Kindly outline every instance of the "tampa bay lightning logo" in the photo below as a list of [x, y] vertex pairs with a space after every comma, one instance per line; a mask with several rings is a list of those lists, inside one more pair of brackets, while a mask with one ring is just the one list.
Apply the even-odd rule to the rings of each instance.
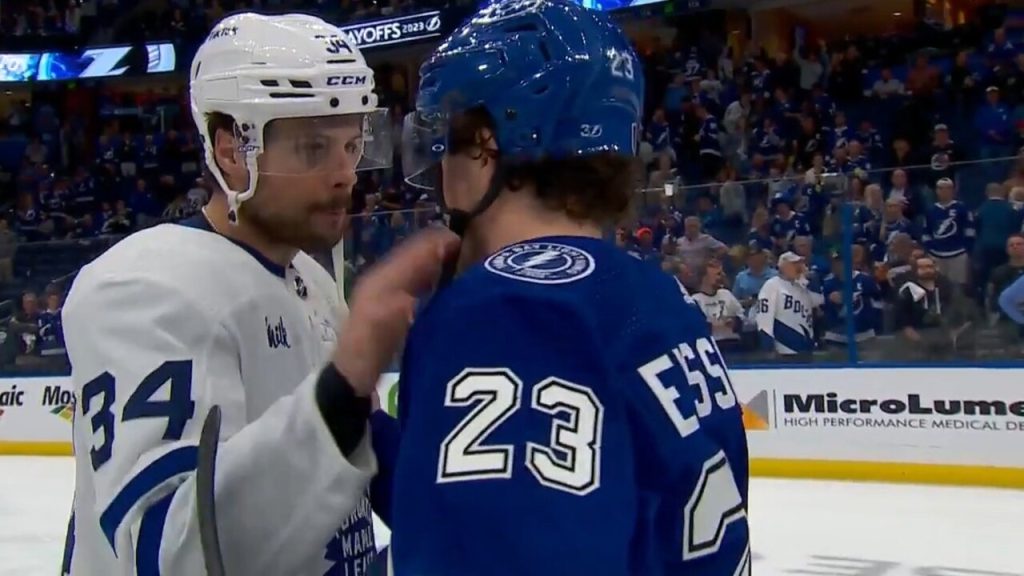
[[948, 217], [941, 221], [936, 228], [934, 235], [935, 238], [947, 238], [952, 237], [958, 233], [958, 228], [956, 220], [957, 214], [955, 210], [951, 210]]
[[518, 244], [508, 247], [488, 258], [484, 264], [486, 269], [496, 274], [518, 280], [542, 284], [559, 284], [571, 282], [581, 279], [591, 274], [595, 267], [594, 259], [590, 254], [575, 247], [556, 243], [538, 242]]

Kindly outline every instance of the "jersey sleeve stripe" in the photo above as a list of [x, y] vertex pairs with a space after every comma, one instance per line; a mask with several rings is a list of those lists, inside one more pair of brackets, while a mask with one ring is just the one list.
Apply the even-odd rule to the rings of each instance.
[[118, 529], [129, 513], [141, 500], [155, 489], [176, 476], [196, 470], [198, 449], [195, 445], [186, 445], [169, 451], [154, 460], [128, 481], [112, 500], [100, 517], [100, 526], [116, 555], [115, 536]]
[[136, 574], [150, 576], [160, 576], [159, 556], [165, 523], [171, 502], [177, 490], [175, 490], [165, 496], [148, 508], [142, 518], [136, 548]]

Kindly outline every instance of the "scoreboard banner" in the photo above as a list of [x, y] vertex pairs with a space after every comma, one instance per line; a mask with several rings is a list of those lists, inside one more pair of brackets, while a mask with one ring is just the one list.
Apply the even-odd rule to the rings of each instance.
[[175, 71], [176, 65], [176, 50], [172, 43], [152, 43], [143, 45], [128, 45], [86, 48], [79, 52], [63, 52], [53, 51], [29, 53], [0, 53], [0, 83], [73, 80], [91, 78], [103, 78], [127, 75], [142, 75]]
[[442, 22], [442, 15], [440, 11], [429, 11], [416, 14], [357, 23], [339, 27], [346, 34], [353, 45], [363, 49], [410, 43], [440, 36], [445, 32]]

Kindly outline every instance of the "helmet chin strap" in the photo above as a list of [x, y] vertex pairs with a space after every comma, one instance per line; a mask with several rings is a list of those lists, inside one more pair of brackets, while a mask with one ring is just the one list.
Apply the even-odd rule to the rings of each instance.
[[[487, 189], [474, 208], [468, 211], [448, 207], [444, 197], [443, 188], [439, 198], [447, 227], [462, 239], [464, 239], [469, 227], [474, 219], [488, 209], [496, 200], [500, 194], [503, 180], [503, 170], [501, 162], [491, 159], [497, 163], [496, 169], [491, 179]], [[452, 281], [456, 273], [460, 254], [456, 253], [453, 257], [446, 262], [442, 271], [439, 287], [444, 287]]]

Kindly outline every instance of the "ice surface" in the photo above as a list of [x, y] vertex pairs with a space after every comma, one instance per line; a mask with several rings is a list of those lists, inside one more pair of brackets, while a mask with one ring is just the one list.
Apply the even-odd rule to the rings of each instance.
[[[1024, 492], [980, 489], [761, 479], [755, 479], [751, 488], [750, 517], [753, 529], [754, 575], [761, 576], [808, 574], [827, 576], [971, 576], [1024, 575]], [[0, 576], [54, 576], [59, 570], [73, 487], [73, 461], [69, 458], [0, 457]], [[386, 531], [382, 529], [377, 542], [387, 542]]]

